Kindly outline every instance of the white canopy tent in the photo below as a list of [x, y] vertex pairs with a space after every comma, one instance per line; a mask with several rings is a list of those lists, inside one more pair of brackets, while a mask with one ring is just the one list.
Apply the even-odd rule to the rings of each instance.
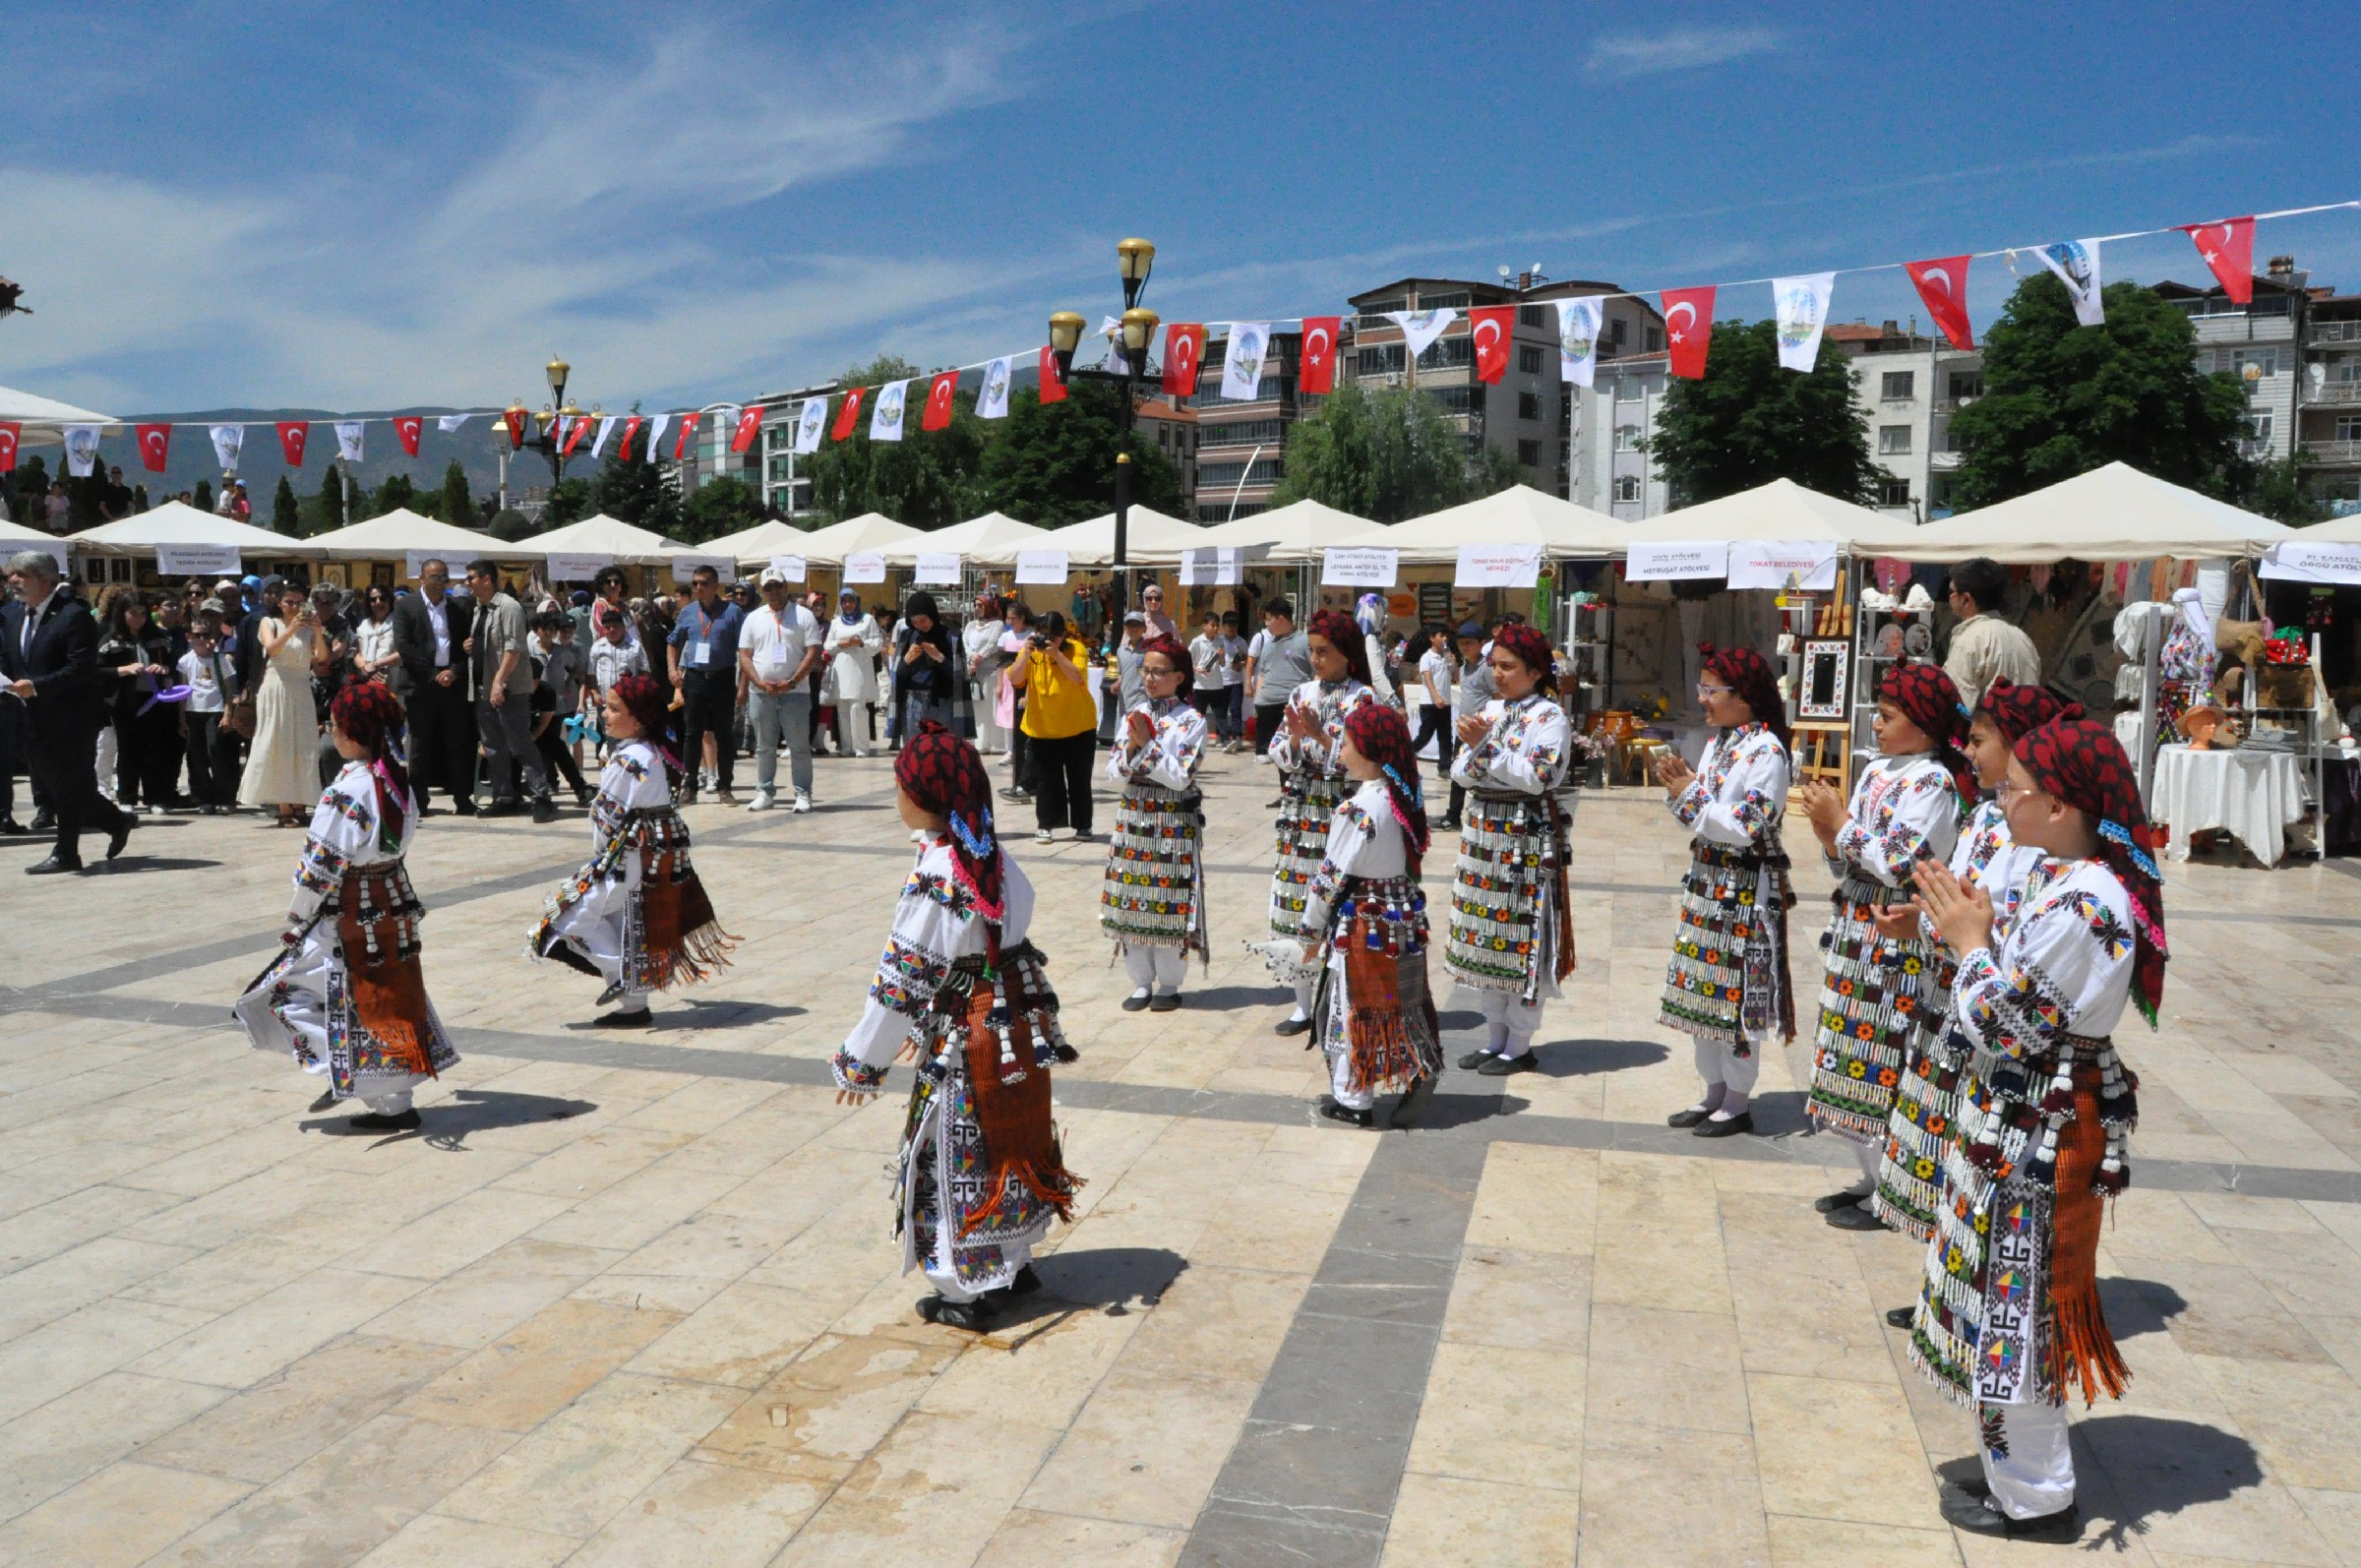
[[1391, 548], [1400, 551], [1405, 561], [1455, 561], [1463, 545], [1541, 545], [1546, 554], [1569, 556], [1604, 556], [1617, 549], [1617, 523], [1605, 515], [1522, 484], [1482, 498], [1393, 525], [1375, 525], [1355, 536], [1334, 541], [1342, 545]]
[[63, 428], [70, 425], [119, 426], [120, 422], [106, 415], [0, 386], [0, 422], [20, 424], [19, 445], [26, 447], [63, 442]]
[[324, 557], [317, 541], [293, 538], [171, 500], [145, 513], [73, 535], [68, 542], [75, 552], [114, 556], [151, 554], [160, 546], [225, 546], [238, 548], [242, 557], [275, 560], [316, 560]]
[[468, 561], [483, 558], [510, 560], [545, 558], [546, 546], [538, 539], [516, 543], [503, 542], [486, 533], [465, 529], [401, 509], [317, 536], [305, 542], [323, 551], [331, 561], [402, 559], [418, 553], [440, 556], [456, 575]]
[[601, 513], [532, 538], [521, 547], [502, 546], [502, 555], [605, 557], [617, 565], [641, 566], [669, 565], [675, 556], [709, 553]]
[[1957, 562], [1984, 556], [2003, 563], [2050, 564], [2066, 558], [2088, 561], [2146, 560], [2160, 557], [2187, 559], [2247, 556], [2298, 536], [2295, 529], [2116, 462], [2019, 497], [1904, 532], [1898, 544], [1875, 552], [1910, 561]]
[[765, 567], [773, 557], [782, 555], [811, 557], [810, 545], [815, 533], [777, 519], [769, 519], [746, 529], [711, 540], [699, 548], [702, 552], [731, 558], [743, 568]]
[[883, 551], [890, 564], [911, 565], [920, 552], [958, 554], [971, 564], [995, 566], [1013, 564], [1018, 550], [1056, 547], [1044, 544], [1048, 531], [995, 511], [942, 529], [921, 533]]
[[1619, 549], [1637, 543], [1789, 541], [1835, 544], [1857, 554], [1892, 554], [1888, 547], [1908, 541], [1923, 530], [1886, 517], [1868, 508], [1834, 498], [1783, 478], [1747, 490], [1646, 519], [1609, 524]]
[[1275, 563], [1317, 561], [1325, 548], [1354, 542], [1379, 525], [1305, 498], [1254, 515], [1238, 518], [1201, 529], [1189, 548], [1220, 547], [1263, 548], [1262, 560]]
[[[1206, 529], [1142, 507], [1129, 508], [1126, 519], [1126, 558], [1130, 565], [1168, 564], [1178, 559], [1179, 551], [1206, 544]], [[1052, 530], [1028, 548], [1065, 551], [1070, 567], [1106, 567], [1114, 560], [1114, 516], [1112, 513]]]
[[5, 520], [0, 520], [0, 558], [27, 550], [42, 550], [58, 562], [61, 572], [65, 569], [70, 553], [69, 540]]
[[882, 553], [910, 540], [924, 537], [923, 533], [876, 513], [867, 513], [818, 529], [805, 535], [801, 552], [783, 551], [778, 553], [802, 553], [808, 560], [840, 565], [847, 556], [860, 553]]

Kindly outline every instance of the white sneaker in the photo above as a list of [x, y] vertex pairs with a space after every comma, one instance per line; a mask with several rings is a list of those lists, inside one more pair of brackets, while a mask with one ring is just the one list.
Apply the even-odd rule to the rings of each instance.
[[1035, 842], [1045, 844], [1053, 842], [1053, 834], [1050, 828], [1041, 828], [1036, 831]]
[[768, 812], [774, 808], [775, 802], [774, 795], [768, 791], [757, 791], [747, 809], [751, 813]]
[[815, 808], [809, 792], [800, 790], [795, 792], [792, 810], [795, 814], [810, 814]]
[[698, 785], [700, 793], [711, 793], [717, 790], [718, 782], [716, 769], [700, 768], [698, 776]]

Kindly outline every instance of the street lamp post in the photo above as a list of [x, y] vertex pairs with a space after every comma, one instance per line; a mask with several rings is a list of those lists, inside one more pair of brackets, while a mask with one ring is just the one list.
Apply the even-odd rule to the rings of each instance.
[[[541, 430], [537, 436], [519, 444], [540, 453], [549, 462], [552, 472], [552, 491], [562, 482], [564, 467], [570, 456], [562, 449], [561, 435], [572, 420], [583, 417], [583, 411], [566, 399], [566, 388], [572, 367], [564, 359], [553, 358], [544, 369], [551, 394], [551, 402], [532, 417]], [[522, 413], [519, 403], [512, 405], [512, 412]]]
[[1072, 371], [1071, 361], [1084, 326], [1083, 317], [1063, 310], [1050, 317], [1051, 348], [1062, 375], [1119, 384], [1120, 400], [1115, 491], [1113, 567], [1119, 578], [1123, 609], [1131, 606], [1132, 594], [1127, 550], [1127, 521], [1132, 473], [1129, 445], [1134, 423], [1137, 384], [1146, 369], [1148, 348], [1161, 320], [1156, 313], [1138, 305], [1153, 267], [1155, 246], [1142, 238], [1124, 238], [1117, 248], [1124, 305], [1114, 354], [1120, 369]]

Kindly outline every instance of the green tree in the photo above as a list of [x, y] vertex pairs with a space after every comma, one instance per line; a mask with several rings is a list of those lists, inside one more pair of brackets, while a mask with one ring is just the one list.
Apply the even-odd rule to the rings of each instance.
[[302, 506], [302, 531], [307, 536], [330, 531], [344, 526], [347, 520], [344, 491], [344, 472], [339, 463], [332, 462], [325, 469], [320, 490]]
[[1287, 469], [1272, 497], [1273, 507], [1304, 498], [1381, 523], [1393, 523], [1502, 489], [1515, 482], [1516, 468], [1507, 455], [1486, 445], [1472, 462], [1463, 436], [1430, 397], [1411, 388], [1368, 388], [1347, 381], [1291, 430], [1286, 451]]
[[724, 475], [699, 484], [682, 509], [678, 531], [671, 535], [686, 543], [700, 544], [752, 526], [763, 519], [761, 497], [754, 487], [733, 476]]
[[144, 513], [152, 508], [145, 483], [133, 486], [133, 505], [135, 513]]
[[532, 536], [537, 529], [524, 513], [515, 508], [495, 510], [491, 517], [479, 519], [492, 537], [507, 542], [519, 542]]
[[373, 494], [358, 495], [355, 499], [355, 512], [360, 514], [355, 520], [384, 515], [397, 510], [415, 510], [418, 498], [413, 481], [406, 473], [396, 473], [388, 476]]
[[198, 510], [210, 513], [213, 511], [216, 497], [210, 479], [200, 479], [194, 488], [192, 503]]
[[593, 481], [577, 477], [567, 477], [552, 488], [542, 513], [537, 531], [546, 532], [592, 515], [596, 510]]
[[271, 526], [274, 531], [290, 537], [300, 536], [302, 529], [302, 509], [288, 476], [283, 471], [278, 480], [272, 498]]
[[[1065, 401], [1043, 405], [1035, 390], [1012, 394], [1007, 418], [998, 423], [982, 452], [979, 510], [997, 510], [1043, 527], [1054, 527], [1106, 513], [1113, 509], [1116, 457], [1122, 445], [1120, 434], [1120, 392], [1100, 383], [1075, 381]], [[1178, 516], [1182, 504], [1179, 471], [1153, 441], [1134, 429], [1128, 449], [1132, 455], [1131, 504]]]
[[460, 527], [479, 526], [481, 521], [471, 496], [466, 473], [460, 462], [454, 458], [447, 468], [441, 489], [441, 502], [436, 513], [442, 519]]
[[1868, 457], [1866, 414], [1856, 405], [1852, 362], [1836, 344], [1823, 339], [1812, 371], [1799, 374], [1780, 366], [1775, 323], [1767, 320], [1750, 324], [1719, 323], [1712, 328], [1706, 375], [1698, 380], [1672, 379], [1648, 451], [1665, 474], [1676, 506], [1712, 500], [1782, 478], [1835, 498], [1860, 503], [1874, 502], [1882, 472]]
[[594, 483], [595, 511], [668, 537], [678, 537], [681, 508], [677, 492], [667, 481], [664, 465], [648, 459], [644, 452], [636, 452], [629, 458], [610, 456]]
[[2022, 281], [1985, 338], [1983, 394], [1953, 417], [1951, 429], [1965, 450], [1955, 489], [1962, 510], [1990, 505], [2118, 460], [2171, 482], [2225, 496], [2240, 476], [2238, 442], [2245, 429], [2244, 395], [2234, 377], [2197, 372], [2195, 329], [2186, 315], [2144, 286], [2118, 282], [2103, 289], [2105, 323], [2097, 327], [2079, 327], [2065, 284], [2044, 271]]
[[2299, 452], [2286, 457], [2241, 464], [2231, 482], [2229, 499], [2238, 506], [2295, 527], [2327, 520], [2331, 513], [2327, 503], [2303, 489], [2301, 469], [2303, 454]]
[[892, 380], [909, 380], [903, 440], [896, 442], [872, 442], [866, 414], [848, 441], [823, 443], [817, 452], [798, 459], [800, 472], [812, 478], [815, 509], [830, 521], [875, 512], [921, 530], [942, 527], [983, 512], [981, 474], [987, 425], [974, 416], [972, 393], [956, 397], [949, 427], [929, 433], [919, 428], [930, 382], [916, 367], [892, 355], [844, 371], [841, 385], [877, 388]]

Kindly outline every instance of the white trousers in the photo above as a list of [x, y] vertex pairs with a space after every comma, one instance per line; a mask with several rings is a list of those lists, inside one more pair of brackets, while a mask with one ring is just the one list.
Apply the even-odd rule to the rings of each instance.
[[1126, 970], [1135, 988], [1145, 988], [1168, 995], [1180, 992], [1186, 971], [1187, 953], [1182, 949], [1135, 944], [1126, 946], [1123, 956]]
[[1366, 1110], [1373, 1107], [1375, 1098], [1373, 1090], [1365, 1088], [1356, 1090], [1352, 1085], [1351, 1050], [1348, 1043], [1341, 1041], [1325, 1046], [1331, 1069], [1331, 1093], [1338, 1103], [1350, 1109]]
[[1984, 1473], [1994, 1499], [2009, 1518], [2021, 1520], [2037, 1518], [2062, 1511], [2074, 1502], [2076, 1490], [2066, 1408], [2042, 1403], [1979, 1404], [1975, 1408]]
[[1307, 1017], [1311, 1014], [1317, 980], [1308, 978], [1294, 983], [1295, 1014], [1299, 1017]]
[[[984, 1293], [973, 1290], [961, 1284], [955, 1269], [939, 1256], [931, 1256], [922, 1263], [923, 1272], [930, 1283], [944, 1300], [955, 1303], [964, 1303], [976, 1300]], [[1032, 1245], [1028, 1240], [1002, 1244], [1002, 1254], [1012, 1273], [1029, 1264]]]
[[1693, 1037], [1696, 1070], [1708, 1088], [1722, 1086], [1736, 1094], [1750, 1096], [1759, 1075], [1762, 1047], [1757, 1043], [1744, 1057], [1737, 1055], [1731, 1046], [1718, 1039]]
[[399, 1089], [381, 1093], [363, 1092], [360, 1097], [371, 1113], [387, 1116], [397, 1116], [412, 1109], [412, 1090], [406, 1086]]
[[[1503, 1055], [1518, 1055], [1530, 1050], [1532, 1041], [1539, 1028], [1545, 1003], [1543, 999], [1528, 1003], [1512, 993], [1483, 991], [1474, 993], [1495, 1043], [1504, 1028], [1508, 1044]], [[1496, 1049], [1494, 1045], [1487, 1044], [1487, 1050]]]

